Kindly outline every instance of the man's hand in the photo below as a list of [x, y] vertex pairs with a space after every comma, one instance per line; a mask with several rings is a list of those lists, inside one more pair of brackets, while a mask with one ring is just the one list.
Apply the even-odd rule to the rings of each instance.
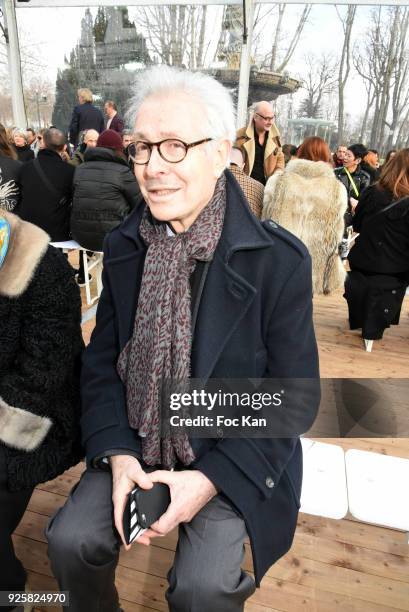
[[126, 544], [124, 536], [122, 522], [127, 496], [132, 489], [137, 485], [144, 489], [150, 489], [153, 485], [153, 481], [148, 474], [144, 472], [139, 462], [135, 457], [126, 455], [116, 455], [109, 458], [112, 471], [113, 485], [112, 497], [114, 509], [114, 518], [115, 526], [127, 551], [132, 547]]
[[149, 546], [151, 538], [166, 535], [176, 527], [180, 522], [188, 522], [217, 494], [217, 490], [209, 479], [201, 472], [197, 470], [171, 471], [158, 470], [149, 474], [151, 481], [164, 483], [168, 485], [170, 489], [171, 502], [167, 510], [143, 535], [138, 538], [138, 542]]

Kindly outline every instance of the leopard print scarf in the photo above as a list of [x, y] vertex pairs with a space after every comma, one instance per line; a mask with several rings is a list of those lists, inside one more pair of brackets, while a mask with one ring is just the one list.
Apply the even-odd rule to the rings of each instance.
[[162, 433], [161, 412], [161, 385], [165, 381], [187, 382], [190, 375], [190, 356], [192, 344], [190, 278], [197, 260], [208, 261], [212, 259], [222, 231], [226, 204], [226, 181], [224, 173], [218, 180], [212, 198], [189, 229], [185, 232], [172, 236], [168, 235], [166, 223], [152, 223], [148, 209], [146, 209], [140, 225], [140, 234], [148, 247], [145, 262], [133, 333], [120, 355], [117, 364], [118, 373], [126, 388], [126, 394], [129, 422], [142, 439], [142, 458], [147, 465], [161, 465], [168, 469], [172, 468], [178, 460], [188, 466], [195, 458], [188, 437], [185, 433], [171, 435]]

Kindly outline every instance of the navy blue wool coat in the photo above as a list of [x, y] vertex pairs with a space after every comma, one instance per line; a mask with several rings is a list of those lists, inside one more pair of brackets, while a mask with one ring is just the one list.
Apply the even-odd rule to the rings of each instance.
[[[223, 231], [205, 280], [193, 335], [191, 371], [194, 378], [284, 377], [318, 378], [318, 358], [312, 318], [311, 262], [307, 250], [299, 240], [271, 221], [261, 222], [253, 216], [241, 190], [233, 176], [226, 170], [227, 203]], [[82, 380], [83, 415], [82, 420], [83, 439], [89, 462], [113, 449], [128, 449], [132, 455], [141, 451], [138, 433], [129, 427], [124, 387], [116, 372], [117, 357], [132, 334], [141, 282], [146, 248], [138, 232], [144, 204], [135, 209], [122, 225], [112, 231], [105, 241], [104, 286], [97, 313], [96, 327], [84, 358]], [[280, 439], [205, 439], [191, 438], [196, 459], [192, 467], [203, 472], [228, 499], [244, 518], [251, 543], [257, 586], [269, 567], [291, 548], [299, 510], [302, 474], [302, 454], [299, 438]]]

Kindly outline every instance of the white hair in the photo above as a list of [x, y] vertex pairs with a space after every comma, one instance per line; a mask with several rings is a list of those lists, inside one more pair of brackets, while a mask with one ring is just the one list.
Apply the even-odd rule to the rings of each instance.
[[134, 94], [130, 102], [126, 116], [129, 123], [133, 124], [141, 106], [146, 99], [151, 96], [164, 94], [183, 93], [195, 99], [203, 105], [205, 112], [204, 120], [201, 127], [204, 131], [204, 137], [215, 139], [225, 139], [231, 142], [235, 141], [235, 111], [232, 99], [228, 90], [214, 78], [202, 73], [189, 71], [164, 65], [160, 65], [148, 69], [139, 73], [136, 78], [134, 86]]

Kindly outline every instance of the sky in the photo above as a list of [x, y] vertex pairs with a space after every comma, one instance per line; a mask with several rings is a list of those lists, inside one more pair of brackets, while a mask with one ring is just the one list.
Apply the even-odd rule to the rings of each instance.
[[[17, 8], [17, 14], [21, 45], [29, 51], [33, 47], [39, 56], [43, 73], [54, 83], [58, 68], [64, 68], [64, 55], [68, 55], [79, 38], [81, 21], [85, 8], [67, 7], [42, 9], [32, 8]], [[342, 42], [342, 28], [334, 7], [330, 5], [315, 5], [309, 19], [288, 70], [291, 76], [300, 77], [305, 69], [305, 55], [311, 51], [319, 55], [323, 53], [328, 54], [339, 53]], [[357, 116], [364, 108], [365, 92], [359, 78], [353, 76], [348, 87], [349, 91], [346, 102], [347, 112]], [[356, 14], [353, 37], [362, 36], [368, 21], [370, 7], [360, 6]], [[289, 27], [295, 27], [297, 16], [303, 8], [299, 5], [288, 5], [285, 20]], [[271, 45], [272, 33], [269, 27], [264, 29], [260, 48], [267, 50]], [[139, 8], [130, 6], [129, 15], [131, 19]], [[296, 101], [302, 97], [302, 92], [296, 96]], [[347, 7], [340, 7], [340, 11], [345, 11]], [[213, 6], [211, 10], [221, 10]], [[96, 14], [96, 9], [92, 8], [92, 13]]]

